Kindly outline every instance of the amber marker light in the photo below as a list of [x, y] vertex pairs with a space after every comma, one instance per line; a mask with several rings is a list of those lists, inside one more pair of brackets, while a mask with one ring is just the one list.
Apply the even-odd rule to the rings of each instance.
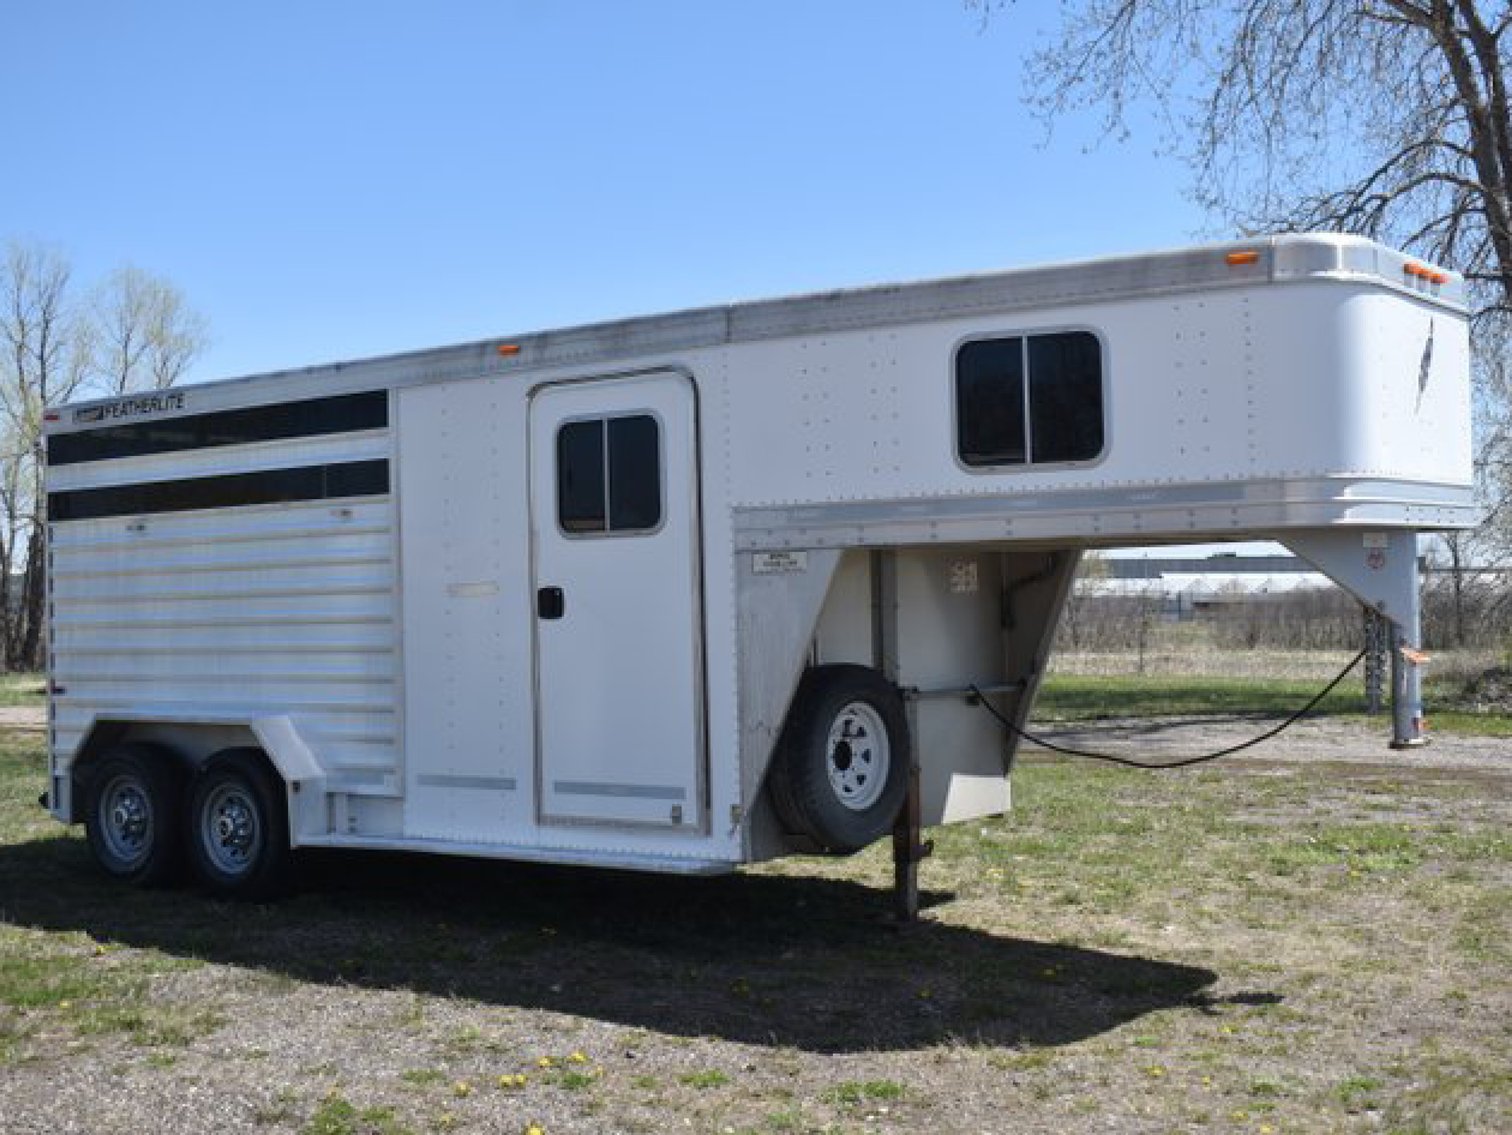
[[1260, 261], [1260, 252], [1255, 250], [1244, 250], [1227, 253], [1225, 257], [1226, 263], [1230, 266], [1239, 266], [1255, 264]]
[[501, 344], [496, 347], [497, 354], [504, 357], [510, 357], [518, 355], [522, 348], [517, 344]]

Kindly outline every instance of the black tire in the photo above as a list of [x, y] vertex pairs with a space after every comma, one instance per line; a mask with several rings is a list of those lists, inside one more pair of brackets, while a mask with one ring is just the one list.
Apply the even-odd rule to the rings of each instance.
[[290, 858], [287, 809], [281, 784], [270, 770], [263, 754], [255, 749], [227, 749], [212, 756], [195, 776], [190, 793], [186, 830], [190, 861], [199, 879], [217, 896], [241, 900], [256, 900], [277, 896], [289, 882]]
[[110, 876], [141, 887], [159, 886], [175, 880], [181, 866], [181, 819], [182, 779], [170, 755], [149, 745], [124, 744], [107, 751], [89, 775], [84, 820], [88, 845], [97, 863]]
[[911, 741], [902, 699], [896, 687], [875, 670], [855, 664], [818, 666], [807, 671], [800, 682], [775, 753], [769, 779], [774, 806], [789, 831], [808, 837], [825, 852], [848, 855], [888, 834], [905, 798], [911, 754]]

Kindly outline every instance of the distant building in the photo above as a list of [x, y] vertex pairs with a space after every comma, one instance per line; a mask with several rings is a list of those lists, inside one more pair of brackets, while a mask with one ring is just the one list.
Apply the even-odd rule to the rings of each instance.
[[1190, 618], [1228, 606], [1305, 591], [1325, 591], [1334, 588], [1333, 582], [1301, 558], [1288, 555], [1241, 556], [1227, 552], [1205, 557], [1135, 558], [1101, 557], [1076, 580], [1077, 596], [1087, 599], [1127, 600], [1138, 599], [1159, 603], [1162, 616], [1173, 619]]

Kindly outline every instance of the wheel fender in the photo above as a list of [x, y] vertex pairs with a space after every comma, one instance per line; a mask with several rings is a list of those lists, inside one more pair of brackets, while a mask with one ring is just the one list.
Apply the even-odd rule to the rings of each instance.
[[[120, 712], [91, 719], [76, 750], [67, 761], [60, 762], [57, 771], [71, 789], [68, 801], [51, 801], [55, 815], [74, 823], [83, 820], [82, 780], [100, 753], [130, 737], [144, 736], [156, 743], [155, 735], [168, 727], [182, 727], [183, 736], [176, 738], [168, 750], [176, 752], [188, 771], [218, 749], [251, 743], [262, 750], [285, 786], [291, 844], [299, 846], [302, 835], [325, 834], [325, 771], [289, 715], [197, 714], [167, 715], [155, 712]], [[245, 741], [238, 740], [234, 734], [245, 730]]]
[[323, 834], [324, 828], [326, 775], [318, 761], [287, 715], [254, 718], [250, 723], [253, 734], [284, 784], [289, 813], [289, 833], [291, 846], [299, 847], [301, 834]]

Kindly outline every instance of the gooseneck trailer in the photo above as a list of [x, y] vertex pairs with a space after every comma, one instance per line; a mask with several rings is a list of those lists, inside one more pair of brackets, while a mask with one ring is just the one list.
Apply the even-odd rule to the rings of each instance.
[[[161, 882], [187, 860], [210, 887], [233, 896], [263, 893], [280, 879], [292, 848], [400, 849], [677, 872], [716, 872], [795, 851], [851, 852], [887, 833], [907, 797], [916, 824], [1004, 812], [1016, 741], [974, 703], [976, 686], [1011, 723], [1025, 722], [1081, 551], [1118, 545], [1268, 538], [1285, 543], [1391, 621], [1396, 646], [1418, 646], [1416, 533], [1472, 523], [1467, 325], [1461, 278], [1359, 238], [1307, 235], [682, 312], [65, 406], [47, 417], [51, 813], [84, 826], [99, 863], [126, 881]], [[1421, 719], [1415, 669], [1398, 649], [1394, 742], [1417, 743]]]

